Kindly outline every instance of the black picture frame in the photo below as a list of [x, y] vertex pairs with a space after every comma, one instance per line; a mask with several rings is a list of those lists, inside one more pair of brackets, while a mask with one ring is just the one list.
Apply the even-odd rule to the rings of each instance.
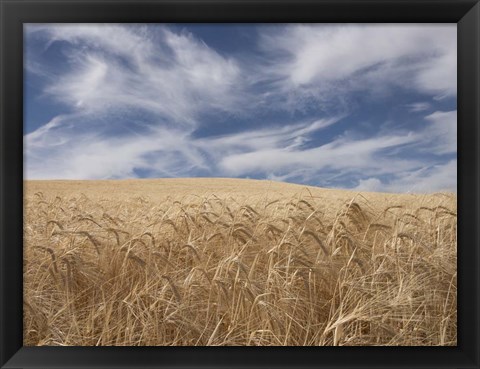
[[[266, 0], [257, 1], [242, 0], [120, 0], [0, 0], [1, 29], [0, 176], [0, 270], [1, 275], [0, 320], [0, 368], [249, 368], [475, 368], [479, 368], [479, 226], [480, 93], [480, 5], [478, 0], [303, 0], [296, 1]], [[23, 166], [23, 23], [37, 23], [151, 22], [212, 22], [229, 23], [259, 22], [266, 23], [323, 22], [421, 23], [452, 22], [458, 25], [458, 300], [458, 347], [265, 347], [261, 348], [243, 347], [22, 347], [22, 317]]]

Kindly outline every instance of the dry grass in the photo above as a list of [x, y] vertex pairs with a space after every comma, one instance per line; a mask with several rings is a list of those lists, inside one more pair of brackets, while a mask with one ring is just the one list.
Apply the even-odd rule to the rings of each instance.
[[154, 181], [83, 182], [26, 182], [24, 234], [24, 345], [392, 345], [457, 345], [456, 197], [447, 193], [426, 196], [355, 193], [256, 181], [220, 180], [160, 180]]

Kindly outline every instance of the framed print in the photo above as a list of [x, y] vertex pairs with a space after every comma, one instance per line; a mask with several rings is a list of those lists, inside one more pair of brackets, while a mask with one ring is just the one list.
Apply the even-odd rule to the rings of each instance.
[[311, 1], [215, 2], [193, 1], [2, 1], [1, 179], [1, 368], [100, 367], [427, 367], [478, 368], [478, 345], [479, 65], [480, 6], [477, 1]]

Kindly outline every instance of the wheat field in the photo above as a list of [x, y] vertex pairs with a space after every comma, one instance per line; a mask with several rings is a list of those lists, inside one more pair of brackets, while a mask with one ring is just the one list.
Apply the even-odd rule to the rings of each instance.
[[456, 194], [439, 193], [427, 195], [364, 193], [308, 187], [278, 182], [213, 178], [106, 181], [24, 181], [24, 345], [81, 346], [273, 345], [277, 346], [372, 345], [457, 345], [457, 235]]

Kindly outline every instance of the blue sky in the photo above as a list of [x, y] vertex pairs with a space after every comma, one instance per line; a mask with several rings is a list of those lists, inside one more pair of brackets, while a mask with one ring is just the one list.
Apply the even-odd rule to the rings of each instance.
[[25, 26], [24, 71], [24, 155], [25, 179], [112, 179], [158, 177], [230, 177], [267, 179], [334, 188], [392, 192], [411, 192], [456, 191], [457, 181], [457, 83], [456, 24], [303, 24], [277, 25], [247, 24], [144, 24], [140, 25], [52, 24], [30, 24]]

